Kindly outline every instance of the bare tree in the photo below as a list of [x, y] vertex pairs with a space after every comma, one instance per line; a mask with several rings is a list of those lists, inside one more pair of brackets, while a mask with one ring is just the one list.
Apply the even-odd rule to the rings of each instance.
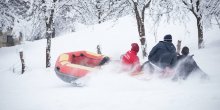
[[[30, 8], [30, 3], [29, 1], [21, 0], [1, 0], [0, 3], [0, 29], [4, 31], [5, 31], [9, 28], [15, 29], [14, 28], [15, 25], [20, 23], [21, 20], [24, 20], [28, 18], [29, 14], [28, 15], [28, 11]], [[13, 32], [15, 31], [13, 30], [12, 29], [13, 33], [15, 33], [17, 32]]]
[[128, 9], [127, 0], [95, 0], [98, 1], [97, 4], [97, 6], [100, 6], [95, 10], [97, 10], [96, 13], [97, 13], [96, 15], [98, 18], [98, 23], [104, 22], [111, 19], [117, 19], [117, 18], [122, 16], [126, 13], [126, 9]]
[[198, 47], [199, 49], [204, 47], [203, 44], [203, 27], [202, 18], [203, 16], [201, 12], [201, 1], [199, 0], [190, 0], [188, 3], [186, 0], [182, 0], [182, 1], [188, 8], [193, 14], [196, 18], [197, 23], [198, 35]]
[[152, 0], [140, 0], [140, 1], [138, 0], [134, 1], [136, 0], [131, 0], [132, 2], [132, 4], [135, 15], [137, 23], [138, 31], [140, 38], [141, 45], [142, 49], [142, 53], [143, 57], [146, 57], [147, 55], [146, 49], [147, 47], [145, 35], [145, 27], [144, 23], [145, 17], [145, 11], [148, 7], [149, 8], [151, 1]]
[[45, 19], [46, 27], [46, 37], [47, 41], [46, 50], [46, 68], [50, 67], [51, 66], [50, 61], [51, 56], [50, 55], [51, 45], [51, 41], [53, 34], [54, 29], [55, 31], [53, 24], [54, 26], [53, 20], [54, 22], [54, 14], [55, 8], [55, 4], [57, 0], [52, 0], [52, 3], [49, 2], [48, 4], [44, 1], [46, 0], [42, 0], [42, 2], [44, 5], [43, 9], [44, 8]]
[[101, 4], [101, 0], [96, 0], [96, 2], [95, 6], [97, 10], [98, 23], [100, 24], [101, 22], [102, 11], [101, 8], [102, 10]]
[[72, 9], [77, 13], [79, 18], [78, 21], [80, 21], [85, 24], [94, 24], [99, 23], [99, 24], [108, 20], [112, 19], [116, 19], [119, 17], [123, 16], [123, 15], [128, 7], [127, 2], [129, 1], [127, 0], [76, 0], [74, 4], [76, 5], [72, 5]]
[[[210, 24], [209, 20], [210, 21], [214, 16], [215, 18], [218, 12], [219, 14], [220, 7], [219, 9], [220, 5], [220, 1], [218, 0], [182, 0], [182, 2], [191, 13], [192, 11], [192, 13], [195, 17], [197, 22], [195, 23], [197, 23], [198, 35], [198, 47], [199, 49], [204, 48], [204, 25], [208, 23]], [[218, 22], [218, 19], [215, 20]]]

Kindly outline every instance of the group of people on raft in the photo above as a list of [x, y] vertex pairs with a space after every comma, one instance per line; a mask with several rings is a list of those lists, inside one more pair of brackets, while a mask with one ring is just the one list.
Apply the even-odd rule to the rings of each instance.
[[124, 66], [123, 67], [124, 70], [132, 71], [132, 74], [136, 74], [143, 70], [144, 72], [144, 69], [147, 65], [149, 68], [147, 69], [150, 69], [150, 73], [153, 73], [155, 69], [155, 67], [159, 67], [162, 71], [160, 72], [165, 76], [175, 73], [173, 80], [183, 79], [183, 80], [187, 79], [188, 76], [195, 71], [201, 71], [199, 72], [202, 78], [207, 76], [199, 67], [193, 58], [193, 55], [189, 55], [189, 49], [187, 46], [183, 47], [180, 54], [176, 52], [176, 49], [172, 42], [172, 37], [169, 33], [168, 35], [165, 35], [163, 41], [159, 41], [159, 43], [154, 46], [150, 52], [148, 57], [148, 61], [147, 61], [141, 65], [138, 57], [137, 54], [139, 51], [139, 47], [137, 43], [132, 43], [131, 46], [131, 50], [127, 51], [121, 58], [121, 62]]

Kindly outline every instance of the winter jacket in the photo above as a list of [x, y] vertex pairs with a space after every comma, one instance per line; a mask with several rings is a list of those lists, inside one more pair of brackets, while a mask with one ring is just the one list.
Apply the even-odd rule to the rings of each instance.
[[166, 67], [170, 67], [170, 68], [174, 67], [177, 60], [176, 48], [175, 47], [171, 42], [161, 41], [155, 46], [154, 46], [150, 52], [149, 57], [148, 55], [148, 60], [152, 63], [158, 66], [159, 67], [164, 69]]
[[182, 55], [178, 54], [177, 57], [177, 62], [178, 62], [183, 59], [187, 57], [189, 55]]
[[179, 79], [181, 79], [186, 80], [190, 75], [194, 73], [199, 74], [201, 78], [205, 79], [209, 78], [207, 74], [203, 71], [202, 71], [193, 58], [193, 55], [179, 55], [178, 58], [178, 62], [176, 68], [176, 73], [172, 80], [175, 81]]
[[181, 79], [186, 79], [192, 72], [197, 70], [201, 70], [198, 66], [194, 59], [193, 60], [193, 55], [188, 56], [190, 55], [185, 56], [187, 55], [180, 55], [176, 58], [178, 59], [178, 63], [176, 69], [176, 76], [183, 78]]
[[127, 71], [131, 70], [131, 71], [135, 72], [139, 72], [140, 70], [140, 64], [139, 59], [137, 55], [137, 52], [131, 50], [127, 52], [125, 52], [127, 53], [123, 55], [121, 59], [121, 61], [124, 66], [124, 68], [123, 69]]

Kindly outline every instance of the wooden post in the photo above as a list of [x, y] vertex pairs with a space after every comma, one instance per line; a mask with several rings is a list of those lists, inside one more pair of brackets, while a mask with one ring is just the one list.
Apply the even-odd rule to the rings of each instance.
[[177, 53], [180, 54], [181, 44], [181, 40], [178, 40], [177, 45]]
[[98, 54], [102, 54], [101, 51], [100, 45], [97, 45], [97, 52]]
[[21, 73], [22, 75], [25, 71], [25, 64], [23, 56], [23, 51], [20, 51], [19, 54], [20, 54], [20, 58], [22, 66], [22, 70]]

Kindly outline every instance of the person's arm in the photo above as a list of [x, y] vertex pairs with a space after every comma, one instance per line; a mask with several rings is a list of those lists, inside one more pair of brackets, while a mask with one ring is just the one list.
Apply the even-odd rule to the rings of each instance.
[[157, 46], [154, 46], [150, 52], [148, 58], [149, 62], [150, 61], [152, 57], [156, 52], [158, 50]]
[[110, 58], [106, 56], [101, 60], [101, 63], [100, 61], [99, 66], [101, 66], [110, 61]]
[[173, 68], [177, 63], [177, 54], [175, 53], [173, 53], [172, 57], [173, 57], [171, 61], [171, 68]]
[[140, 74], [141, 70], [141, 67], [140, 62], [138, 57], [137, 56], [137, 60], [134, 64], [134, 70], [131, 74], [132, 76]]

